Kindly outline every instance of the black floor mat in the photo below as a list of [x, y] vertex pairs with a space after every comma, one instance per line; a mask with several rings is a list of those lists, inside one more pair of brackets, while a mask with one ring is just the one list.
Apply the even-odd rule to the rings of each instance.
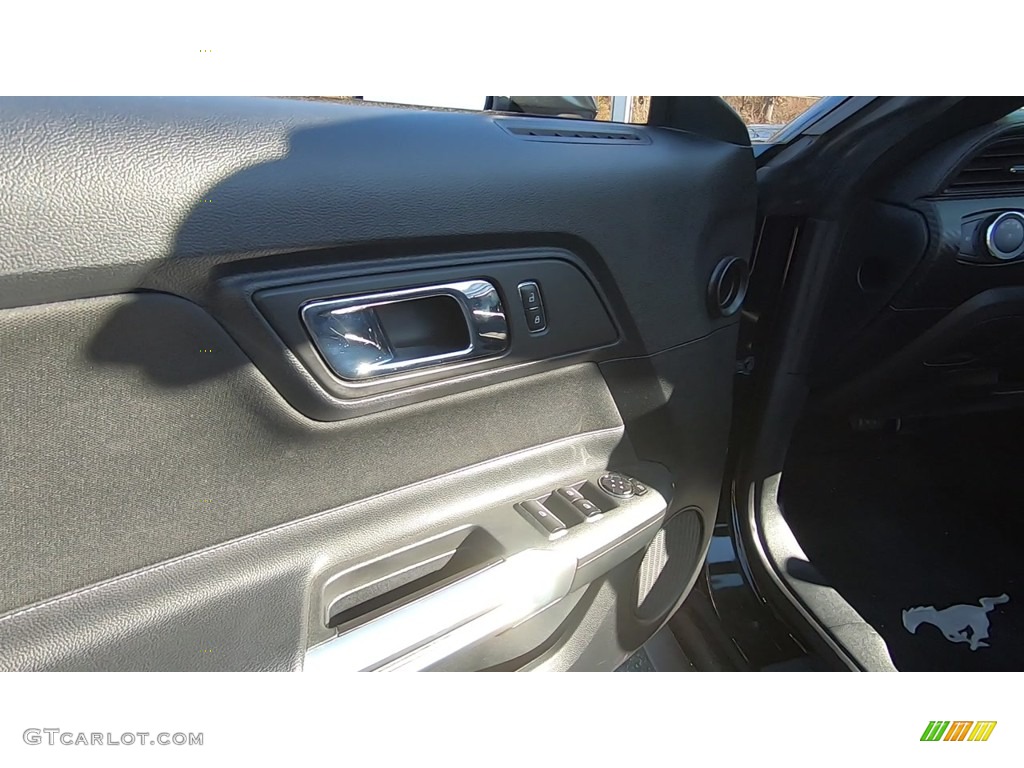
[[[967, 434], [856, 436], [841, 446], [798, 446], [785, 470], [780, 497], [786, 518], [807, 555], [827, 579], [886, 640], [896, 667], [902, 670], [1024, 670], [1024, 592], [1020, 589], [1023, 567], [1019, 553], [1024, 542], [1024, 461], [1013, 435], [972, 432]], [[941, 610], [958, 604], [975, 607], [936, 616], [928, 607]], [[1010, 599], [983, 610], [980, 598], [1000, 598], [1005, 594]], [[919, 624], [914, 635], [905, 628], [903, 610], [924, 607], [907, 615], [911, 624]], [[947, 641], [939, 627], [977, 643]], [[989, 621], [987, 648], [978, 642], [985, 618]]]

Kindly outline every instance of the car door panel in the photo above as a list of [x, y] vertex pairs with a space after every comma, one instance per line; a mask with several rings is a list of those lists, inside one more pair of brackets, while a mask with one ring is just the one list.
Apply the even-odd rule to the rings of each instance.
[[[754, 167], [750, 149], [668, 129], [620, 127], [640, 140], [533, 142], [502, 129], [494, 115], [381, 109], [263, 99], [10, 99], [0, 112], [0, 318], [4, 556], [0, 560], [0, 669], [274, 669], [321, 669], [612, 669], [659, 628], [693, 583], [711, 534], [726, 457], [737, 322], [708, 310], [708, 281], [721, 260], [749, 255], [754, 229]], [[501, 297], [510, 342], [508, 352], [355, 388], [333, 374], [298, 320], [307, 301], [437, 285], [473, 277], [492, 281]], [[536, 279], [547, 310], [547, 332], [530, 335], [517, 285]], [[517, 504], [539, 499], [571, 524], [552, 539]], [[598, 479], [610, 469], [637, 478], [648, 491], [623, 500], [603, 491]], [[550, 496], [561, 486], [576, 486], [602, 513], [593, 521]]]

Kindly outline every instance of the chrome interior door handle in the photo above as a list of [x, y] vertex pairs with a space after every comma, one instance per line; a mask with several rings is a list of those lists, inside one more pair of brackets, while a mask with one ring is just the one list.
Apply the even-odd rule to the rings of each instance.
[[302, 320], [317, 349], [335, 375], [348, 382], [361, 382], [425, 368], [456, 364], [463, 361], [503, 354], [509, 347], [509, 328], [499, 293], [492, 283], [481, 279], [369, 294], [312, 301], [300, 308]]

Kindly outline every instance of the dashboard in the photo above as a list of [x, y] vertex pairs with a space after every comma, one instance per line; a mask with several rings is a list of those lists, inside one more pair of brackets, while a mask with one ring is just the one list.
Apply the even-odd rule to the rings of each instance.
[[1018, 112], [932, 148], [867, 194], [848, 220], [841, 247], [840, 266], [831, 287], [815, 354], [813, 383], [817, 405], [829, 410], [869, 409], [881, 416], [1024, 405], [1024, 214], [1024, 112]]

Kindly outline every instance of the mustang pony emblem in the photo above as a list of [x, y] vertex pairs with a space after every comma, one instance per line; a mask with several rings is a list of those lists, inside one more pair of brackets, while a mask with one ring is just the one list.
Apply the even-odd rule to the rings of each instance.
[[988, 614], [995, 606], [1009, 601], [1009, 596], [1005, 593], [997, 597], [981, 598], [978, 606], [962, 604], [938, 610], [933, 606], [921, 606], [903, 610], [902, 615], [904, 627], [913, 635], [921, 623], [928, 623], [937, 627], [949, 642], [960, 643], [969, 643], [971, 651], [990, 645], [983, 641], [989, 637], [988, 631], [990, 624]]

